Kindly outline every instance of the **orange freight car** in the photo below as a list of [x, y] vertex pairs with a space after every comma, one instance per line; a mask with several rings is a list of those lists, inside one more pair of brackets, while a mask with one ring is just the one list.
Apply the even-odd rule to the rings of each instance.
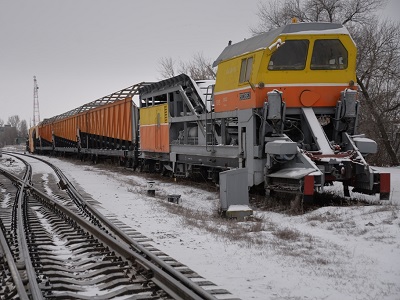
[[126, 156], [125, 150], [133, 149], [133, 140], [136, 139], [137, 133], [138, 108], [133, 104], [132, 97], [139, 94], [139, 89], [148, 83], [139, 83], [88, 103], [65, 113], [46, 119], [39, 124], [35, 134], [31, 143], [39, 146], [36, 150], [43, 153], [52, 151], [65, 153], [80, 153], [82, 158], [101, 155], [106, 156]]
[[54, 147], [82, 147], [86, 148], [90, 145], [94, 148], [115, 148], [127, 143], [132, 143], [132, 97], [127, 98], [103, 105], [84, 112], [77, 112], [68, 116], [58, 116], [41, 125], [41, 136], [50, 142], [54, 139]]
[[[77, 133], [76, 116], [72, 116], [64, 119], [58, 120], [56, 120], [53, 124], [53, 131], [54, 137], [60, 138], [66, 141], [69, 141], [73, 143], [76, 143], [77, 139]], [[58, 142], [57, 144], [57, 138], [56, 140], [56, 146], [60, 146]]]
[[37, 136], [39, 138], [40, 142], [41, 145], [45, 147], [53, 145], [52, 144], [52, 139], [53, 141], [52, 134], [52, 130], [53, 132], [52, 125], [52, 120], [50, 119], [46, 119], [48, 120], [45, 120], [38, 125], [38, 129]]
[[126, 141], [131, 141], [132, 137], [132, 97], [127, 97], [127, 98], [96, 108], [85, 113], [85, 118], [80, 118], [79, 130], [88, 134]]
[[38, 132], [38, 126], [34, 126], [29, 129], [28, 143], [27, 148], [27, 149], [30, 153], [34, 153], [35, 151], [35, 143]]

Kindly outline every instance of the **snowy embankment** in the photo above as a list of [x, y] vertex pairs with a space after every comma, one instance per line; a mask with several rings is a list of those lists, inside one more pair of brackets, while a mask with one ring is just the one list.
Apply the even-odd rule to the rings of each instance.
[[[214, 217], [218, 202], [218, 193], [208, 192], [176, 183], [157, 183], [156, 197], [149, 197], [146, 193], [147, 180], [139, 175], [120, 174], [93, 166], [79, 165], [51, 158], [50, 161], [58, 165], [72, 180], [101, 205], [103, 213], [116, 215], [123, 222], [153, 239], [155, 246], [188, 266], [209, 280], [228, 290], [240, 299], [400, 299], [400, 168], [386, 168], [392, 175], [392, 198], [378, 206], [325, 207], [303, 215], [293, 216], [257, 210], [252, 221], [242, 222], [232, 222]], [[182, 200], [179, 206], [166, 202], [167, 194], [180, 194]], [[33, 172], [45, 173], [51, 170], [37, 170]]]

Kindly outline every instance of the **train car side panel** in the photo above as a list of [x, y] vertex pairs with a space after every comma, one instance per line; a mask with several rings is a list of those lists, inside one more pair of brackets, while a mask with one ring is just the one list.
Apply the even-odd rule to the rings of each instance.
[[[53, 126], [53, 133], [56, 138], [56, 139], [60, 138], [64, 141], [68, 141], [72, 143], [76, 142], [77, 141], [76, 130], [76, 122], [77, 124], [76, 116], [71, 116], [71, 117], [60, 120], [55, 122]], [[56, 140], [56, 146], [60, 146], [58, 144], [60, 141]]]
[[82, 113], [76, 116], [77, 124], [77, 130], [79, 130], [81, 132], [87, 132], [88, 130], [87, 113]]
[[141, 142], [140, 147], [142, 151], [160, 152], [167, 153], [170, 151], [169, 129], [168, 118], [168, 103], [159, 105], [140, 109], [140, 132]]
[[43, 140], [48, 142], [49, 143], [53, 142], [52, 141], [52, 131], [53, 131], [51, 123], [45, 123], [47, 124], [42, 124], [38, 126], [38, 136], [43, 142]]
[[169, 153], [169, 124], [161, 124], [159, 125], [145, 125], [140, 127], [140, 137], [145, 136], [146, 138], [141, 140], [141, 151], [147, 151], [156, 152]]
[[109, 138], [124, 140], [131, 140], [132, 134], [132, 129], [131, 125], [132, 119], [132, 98], [128, 97], [129, 98], [105, 105], [90, 111], [86, 114], [87, 118], [85, 127], [85, 122], [80, 122], [82, 129], [86, 129], [85, 132], [89, 134], [101, 136]]

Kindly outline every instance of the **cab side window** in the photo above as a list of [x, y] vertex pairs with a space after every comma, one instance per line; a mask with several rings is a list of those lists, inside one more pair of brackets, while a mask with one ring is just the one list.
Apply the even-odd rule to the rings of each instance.
[[309, 44], [309, 40], [286, 40], [284, 44], [277, 49], [272, 55], [268, 65], [268, 70], [303, 70], [305, 67], [308, 49]]
[[241, 66], [240, 74], [239, 83], [244, 83], [250, 81], [251, 74], [253, 61], [253, 57], [248, 57], [250, 58], [246, 58], [242, 59]]
[[348, 59], [348, 53], [343, 45], [340, 40], [336, 39], [326, 39], [322, 40], [315, 40], [314, 47], [312, 55], [311, 66], [311, 70], [322, 70], [343, 69], [347, 69]]

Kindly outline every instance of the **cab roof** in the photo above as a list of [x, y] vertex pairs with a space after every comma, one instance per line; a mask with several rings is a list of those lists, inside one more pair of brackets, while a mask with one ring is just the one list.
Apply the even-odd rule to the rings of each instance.
[[214, 62], [212, 67], [216, 67], [220, 62], [257, 50], [265, 49], [271, 45], [277, 37], [283, 34], [349, 34], [347, 30], [343, 25], [334, 23], [291, 23], [293, 24], [288, 24], [270, 31], [244, 40], [236, 44], [228, 45]]

